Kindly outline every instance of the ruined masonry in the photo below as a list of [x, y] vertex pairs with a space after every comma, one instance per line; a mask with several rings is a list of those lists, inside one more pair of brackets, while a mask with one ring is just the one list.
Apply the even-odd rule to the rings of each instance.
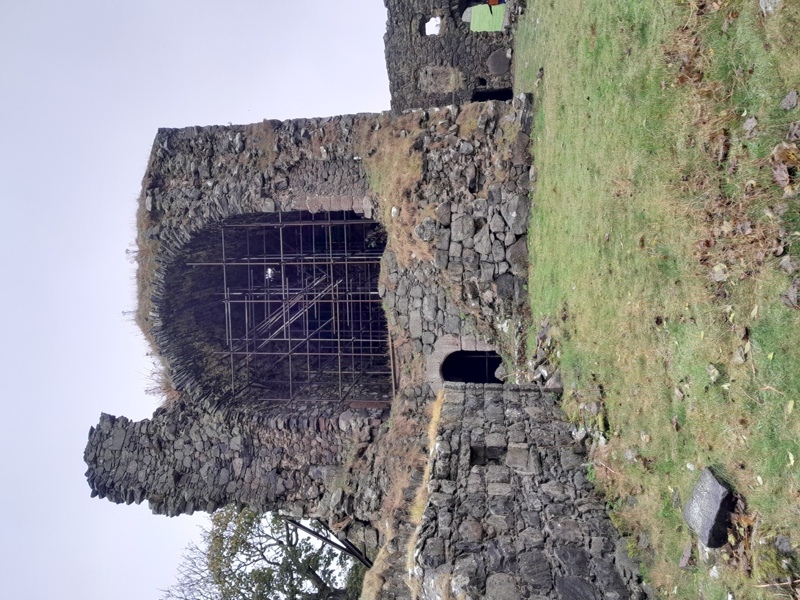
[[626, 540], [618, 537], [586, 476], [586, 450], [575, 443], [559, 409], [556, 396], [533, 385], [485, 385], [448, 383], [431, 463], [430, 496], [416, 544], [416, 576], [421, 579], [424, 598], [440, 598], [444, 583], [455, 597], [496, 599], [547, 598], [614, 599], [643, 596], [638, 569], [627, 556]]
[[[590, 600], [644, 597], [640, 577], [587, 480], [584, 449], [572, 437], [552, 391], [533, 384], [497, 383], [505, 370], [525, 380], [525, 335], [530, 326], [527, 302], [527, 229], [536, 177], [529, 148], [533, 105], [529, 95], [510, 98], [512, 29], [475, 35], [461, 18], [469, 3], [388, 0], [386, 48], [394, 112], [157, 131], [138, 207], [139, 322], [166, 369], [168, 401], [140, 423], [105, 413], [91, 430], [84, 455], [91, 494], [118, 503], [147, 502], [154, 513], [175, 516], [232, 505], [322, 521], [373, 559], [383, 557], [373, 570], [379, 598], [576, 598]], [[432, 448], [424, 432], [437, 396], [443, 408]], [[425, 505], [421, 522], [411, 518], [408, 509], [421, 492]], [[440, 35], [426, 35], [424, 25], [432, 16], [441, 19]]]
[[[384, 39], [393, 110], [404, 110], [418, 107], [439, 106], [491, 99], [510, 99], [512, 87], [510, 52], [512, 45], [512, 34], [510, 28], [497, 32], [471, 32], [469, 23], [463, 20], [465, 11], [472, 5], [481, 3], [459, 0], [384, 0], [388, 10], [387, 29]], [[439, 34], [426, 36], [426, 25], [433, 17], [440, 20]], [[519, 2], [512, 1], [507, 4], [506, 13], [512, 16]]]

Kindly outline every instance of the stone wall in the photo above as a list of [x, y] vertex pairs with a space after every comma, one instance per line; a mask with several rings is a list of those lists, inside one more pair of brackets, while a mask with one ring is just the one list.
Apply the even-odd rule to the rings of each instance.
[[[424, 482], [425, 428], [444, 357], [455, 349], [497, 348], [512, 368], [524, 363], [527, 320], [527, 223], [532, 207], [528, 195], [536, 179], [530, 156], [531, 98], [465, 104], [478, 93], [511, 89], [511, 33], [472, 33], [460, 17], [467, 3], [461, 0], [387, 0], [386, 55], [394, 112], [265, 122], [249, 125], [158, 130], [145, 176], [138, 214], [139, 272], [139, 322], [163, 362], [178, 399], [141, 422], [103, 414], [91, 431], [84, 455], [91, 494], [119, 503], [148, 502], [153, 512], [172, 516], [232, 504], [299, 517], [316, 517], [374, 557], [380, 546], [390, 558], [378, 598], [409, 598], [404, 543], [416, 539], [413, 574], [424, 598], [616, 600], [643, 596], [639, 576], [587, 479], [584, 450], [574, 442], [553, 397], [534, 386], [448, 384], [435, 444], [429, 456], [431, 477]], [[214, 327], [207, 327], [211, 284], [192, 272], [190, 262], [212, 249], [217, 226], [248, 216], [273, 215], [295, 211], [351, 211], [379, 220], [389, 232], [379, 286], [392, 338], [392, 355], [400, 384], [390, 427], [385, 410], [348, 407], [347, 402], [261, 403], [254, 397], [232, 397], [228, 371], [215, 369]], [[428, 502], [420, 527], [406, 513], [421, 484], [428, 487]], [[387, 516], [387, 492], [405, 476], [397, 510]], [[431, 17], [441, 17], [440, 35], [425, 35], [424, 26]], [[403, 173], [394, 189], [379, 182]]]
[[[400, 116], [387, 113], [233, 126], [159, 131], [144, 182], [140, 208], [140, 317], [175, 386], [179, 399], [141, 423], [105, 415], [91, 431], [86, 449], [87, 477], [94, 494], [118, 503], [148, 501], [155, 513], [174, 515], [234, 503], [301, 516], [321, 516], [331, 524], [342, 523], [340, 533], [374, 552], [379, 538], [370, 524], [376, 519], [386, 484], [385, 474], [348, 473], [347, 462], [360, 456], [377, 457], [381, 451], [380, 426], [386, 411], [349, 408], [346, 402], [261, 403], [255, 398], [230, 398], [227, 386], [231, 373], [213, 371], [197, 341], [207, 338], [202, 316], [203, 286], [186, 262], [202, 253], [205, 239], [217, 224], [242, 216], [294, 211], [350, 210], [380, 219], [419, 252], [401, 261], [403, 248], [390, 244], [385, 254], [379, 289], [394, 336], [398, 371], [442, 346], [441, 339], [473, 340], [475, 344], [496, 341], [511, 321], [524, 304], [525, 228], [528, 213], [530, 100], [522, 97], [512, 103], [492, 102], [414, 112]], [[381, 198], [368, 187], [371, 154], [400, 140], [404, 160], [413, 164], [418, 177], [392, 198]], [[429, 387], [400, 391], [422, 409], [432, 397]]]
[[[419, 528], [401, 518], [395, 531], [406, 537], [388, 540], [380, 524], [385, 496], [392, 483], [392, 468], [406, 468], [396, 451], [424, 452], [424, 426], [404, 436], [394, 431], [400, 422], [423, 424], [434, 394], [429, 384], [402, 385], [394, 404], [406, 410], [387, 428], [384, 410], [350, 408], [345, 402], [267, 403], [228, 397], [224, 378], [207, 369], [193, 343], [204, 335], [200, 321], [182, 318], [187, 307], [202, 301], [202, 281], [187, 292], [188, 261], [215, 225], [243, 215], [294, 211], [351, 210], [381, 219], [390, 233], [378, 291], [384, 302], [401, 382], [415, 380], [405, 369], [417, 363], [433, 385], [440, 364], [450, 350], [496, 347], [513, 367], [525, 353], [516, 344], [529, 327], [526, 311], [528, 193], [534, 180], [528, 149], [532, 113], [529, 98], [416, 111], [402, 116], [387, 114], [262, 123], [253, 126], [159, 131], [145, 180], [140, 209], [140, 281], [146, 328], [176, 384], [179, 400], [139, 423], [105, 414], [90, 432], [85, 454], [92, 494], [119, 503], [148, 501], [154, 513], [175, 515], [233, 504], [300, 517], [318, 517], [373, 557], [381, 545], [402, 556], [401, 543], [416, 536], [415, 571], [423, 598], [458, 597], [501, 599], [539, 597], [613, 600], [643, 595], [639, 577], [586, 477], [583, 449], [574, 443], [554, 398], [533, 386], [449, 384], [431, 460], [431, 480], [424, 483], [420, 464], [413, 468], [401, 500], [410, 504], [419, 485], [428, 485], [428, 505]], [[417, 177], [383, 198], [370, 188], [371, 157], [399, 142], [401, 156]], [[387, 572], [380, 598], [408, 597], [402, 559]]]
[[186, 264], [206, 236], [220, 236], [213, 228], [220, 223], [246, 215], [293, 211], [351, 210], [357, 213], [371, 212], [374, 201], [357, 147], [358, 133], [377, 119], [378, 115], [346, 115], [328, 118], [270, 121], [242, 126], [160, 129], [156, 137], [143, 184], [139, 210], [139, 322], [163, 359], [176, 390], [194, 399], [222, 396], [227, 390], [226, 379], [215, 374], [213, 357], [201, 351], [198, 337], [204, 329], [186, 315], [198, 313], [197, 289], [187, 284], [198, 278]]
[[428, 505], [418, 532], [415, 574], [425, 599], [451, 597], [493, 600], [514, 600], [522, 598], [548, 598], [590, 600], [644, 597], [639, 571], [627, 556], [626, 540], [619, 538], [587, 477], [586, 450], [573, 439], [554, 396], [532, 385], [522, 386], [447, 384], [435, 446], [432, 450]]
[[532, 106], [529, 97], [520, 96], [511, 103], [489, 102], [431, 112], [431, 125], [423, 140], [423, 168], [420, 182], [411, 199], [415, 210], [422, 216], [414, 230], [414, 239], [427, 245], [429, 260], [403, 266], [390, 250], [385, 254], [381, 288], [390, 328], [396, 328], [405, 342], [398, 350], [402, 362], [421, 355], [427, 358], [428, 381], [437, 389], [440, 379], [436, 371], [443, 358], [443, 339], [459, 339], [463, 349], [497, 349], [511, 362], [523, 360], [524, 348], [516, 344], [527, 327], [527, 244], [526, 229], [530, 208], [531, 164], [528, 149]]
[[181, 406], [157, 410], [152, 419], [133, 422], [126, 418], [102, 414], [97, 426], [91, 428], [84, 457], [89, 469], [85, 472], [93, 495], [118, 503], [139, 503], [146, 500], [154, 513], [173, 516], [201, 511], [213, 512], [216, 508], [230, 504], [246, 506], [258, 511], [277, 511], [300, 518], [314, 517], [327, 518], [330, 498], [342, 473], [342, 464], [354, 447], [373, 441], [384, 415], [378, 410], [341, 411], [337, 405], [310, 405], [304, 410], [286, 409], [256, 418], [231, 411], [210, 409], [206, 406]]
[[[477, 333], [483, 339], [494, 336], [493, 329], [524, 303], [527, 252], [525, 230], [529, 212], [530, 158], [527, 150], [531, 120], [531, 99], [522, 96], [512, 103], [490, 102], [412, 112], [399, 118], [387, 113], [261, 123], [243, 126], [159, 130], [144, 180], [139, 212], [139, 321], [161, 357], [177, 390], [193, 400], [217, 401], [230, 391], [230, 373], [214, 354], [211, 328], [204, 326], [202, 299], [218, 290], [204, 289], [197, 272], [186, 264], [203, 255], [206, 241], [219, 238], [215, 226], [246, 215], [296, 211], [348, 210], [381, 220], [388, 230], [408, 230], [409, 243], [422, 250], [412, 262], [397, 259], [403, 249], [393, 246], [391, 236], [383, 267], [382, 291], [391, 326], [408, 331], [414, 351], [430, 354], [436, 339], [445, 334]], [[414, 166], [419, 178], [407, 184], [404, 199], [385, 211], [389, 199], [379, 197], [369, 186], [368, 172], [372, 153], [399, 140], [412, 140], [405, 160]]]
[[[404, 110], [417, 107], [442, 106], [449, 104], [461, 104], [472, 100], [474, 92], [511, 88], [512, 80], [510, 61], [505, 57], [512, 44], [511, 32], [471, 32], [469, 26], [461, 17], [467, 3], [450, 0], [384, 0], [388, 11], [387, 30], [384, 37], [386, 58], [393, 110]], [[425, 35], [425, 25], [432, 17], [441, 17], [440, 35]], [[489, 66], [490, 56], [493, 64]]]

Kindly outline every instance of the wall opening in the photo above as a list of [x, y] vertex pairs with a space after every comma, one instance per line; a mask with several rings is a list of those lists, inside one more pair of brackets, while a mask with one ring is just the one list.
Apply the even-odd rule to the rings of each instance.
[[472, 32], [498, 32], [502, 31], [505, 17], [505, 0], [501, 0], [503, 1], [490, 3], [486, 2], [470, 2], [471, 5], [462, 9], [461, 16], [461, 20], [468, 23]]
[[513, 99], [513, 92], [512, 88], [499, 88], [501, 89], [481, 90], [474, 90], [470, 101], [476, 102], [492, 100], [505, 101]]
[[442, 23], [442, 19], [438, 16], [434, 16], [424, 23], [424, 28], [423, 32], [425, 36], [434, 35], [440, 35]]
[[472, 383], [503, 383], [495, 376], [495, 372], [502, 363], [501, 357], [495, 351], [457, 351], [448, 355], [442, 363], [441, 368], [441, 376], [444, 381]]
[[265, 215], [250, 215], [226, 220], [214, 233], [202, 252], [196, 252], [187, 263], [197, 283], [194, 294], [204, 304], [211, 303], [209, 320], [197, 325], [213, 331], [218, 345], [214, 353], [229, 372], [228, 381], [233, 398], [273, 402], [345, 401], [358, 404], [390, 402], [393, 393], [386, 319], [376, 287], [386, 237], [381, 225], [349, 211], [311, 213], [298, 211]]

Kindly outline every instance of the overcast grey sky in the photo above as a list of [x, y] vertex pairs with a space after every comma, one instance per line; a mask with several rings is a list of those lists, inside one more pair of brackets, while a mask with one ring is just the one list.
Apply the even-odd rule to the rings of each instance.
[[143, 338], [123, 313], [134, 308], [134, 268], [124, 253], [134, 240], [135, 203], [156, 128], [249, 122], [389, 109], [389, 97], [382, 42], [386, 18], [382, 0], [160, 0], [112, 1], [0, 0], [0, 282], [0, 310], [5, 336], [0, 348], [2, 418], [0, 427], [0, 598], [17, 600], [67, 598], [91, 600], [159, 598], [158, 589], [171, 585], [182, 548], [196, 530], [198, 519], [152, 516], [146, 506], [120, 506], [89, 497], [82, 454], [88, 431], [103, 411], [138, 419], [149, 417], [158, 401], [144, 394], [149, 367]]

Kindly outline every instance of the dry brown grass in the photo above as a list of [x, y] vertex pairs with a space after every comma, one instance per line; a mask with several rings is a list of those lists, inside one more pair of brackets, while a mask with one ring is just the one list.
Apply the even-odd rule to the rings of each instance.
[[[379, 521], [375, 524], [386, 541], [373, 568], [366, 578], [361, 599], [377, 598], [386, 577], [398, 577], [404, 579], [412, 597], [418, 597], [417, 582], [409, 575], [413, 570], [418, 528], [427, 505], [431, 450], [435, 441], [444, 398], [443, 391], [423, 412], [404, 404], [395, 405], [389, 423], [389, 427], [381, 444], [381, 454], [376, 457], [376, 467], [387, 473], [387, 480], [391, 482], [381, 505]], [[388, 543], [396, 548], [393, 564], [388, 564]], [[390, 570], [396, 570], [394, 574], [388, 575]]]
[[[411, 572], [407, 571], [405, 582], [410, 594], [410, 600], [417, 600], [421, 596], [422, 590], [422, 586], [421, 581], [411, 576]], [[411, 563], [413, 566], [413, 557]]]
[[459, 127], [459, 135], [462, 137], [467, 137], [473, 135], [477, 129], [479, 117], [483, 109], [481, 103], [472, 103], [462, 106], [456, 119], [456, 123]]
[[[385, 496], [381, 510], [382, 522], [390, 522], [401, 513], [406, 513], [409, 507], [405, 497], [414, 471], [423, 469], [426, 462], [426, 458], [421, 433], [423, 426], [419, 421], [406, 413], [393, 415], [390, 419], [390, 426], [383, 443], [386, 453], [383, 458], [384, 465], [391, 485]], [[386, 534], [390, 533], [390, 528], [387, 528]]]
[[[153, 309], [152, 300], [152, 286], [157, 265], [157, 258], [159, 246], [159, 241], [148, 238], [145, 233], [154, 223], [151, 212], [146, 210], [143, 194], [138, 203], [136, 219], [137, 231], [137, 249], [136, 254], [137, 268], [136, 275], [137, 297], [136, 322], [155, 353], [157, 350], [151, 333], [150, 314]], [[146, 188], [146, 180], [143, 184], [143, 189]]]
[[[168, 366], [166, 365], [152, 334], [152, 325], [150, 316], [154, 309], [152, 299], [155, 274], [159, 267], [158, 258], [161, 241], [148, 238], [145, 233], [155, 222], [151, 211], [146, 210], [143, 191], [137, 209], [137, 243], [136, 256], [137, 268], [136, 272], [137, 306], [135, 313], [135, 321], [150, 347], [150, 354], [153, 358], [154, 367], [150, 375], [152, 383], [146, 390], [146, 394], [161, 398], [161, 407], [170, 408], [181, 399], [181, 394], [175, 387], [170, 377]], [[148, 180], [143, 181], [143, 190], [147, 188]]]
[[[406, 268], [415, 260], [429, 260], [431, 256], [430, 243], [420, 241], [413, 234], [414, 229], [426, 215], [418, 211], [415, 192], [420, 182], [422, 167], [422, 154], [417, 146], [419, 136], [422, 132], [419, 113], [413, 112], [397, 116], [386, 114], [379, 116], [377, 130], [374, 123], [363, 123], [358, 133], [359, 145], [357, 149], [361, 156], [369, 179], [372, 191], [377, 195], [380, 209], [379, 218], [388, 232], [387, 246], [396, 254], [399, 264]], [[397, 214], [392, 216], [393, 208]]]
[[385, 575], [390, 566], [388, 559], [388, 553], [385, 546], [380, 549], [372, 567], [365, 573], [362, 588], [360, 600], [376, 600], [379, 598], [385, 582]]
[[[259, 154], [257, 166], [261, 172], [267, 172], [274, 162], [278, 155], [277, 147], [278, 137], [278, 128], [283, 124], [279, 121], [263, 121], [265, 122], [245, 126], [245, 131], [250, 147]], [[319, 152], [318, 145], [315, 146]]]
[[442, 408], [445, 400], [445, 391], [441, 390], [437, 395], [436, 399], [430, 406], [427, 411], [429, 415], [429, 422], [427, 431], [428, 443], [428, 457], [421, 483], [417, 488], [414, 500], [409, 509], [409, 522], [416, 527], [406, 545], [406, 578], [407, 584], [412, 593], [412, 598], [417, 598], [420, 593], [420, 582], [413, 577], [415, 565], [415, 553], [418, 540], [419, 527], [422, 523], [423, 516], [426, 509], [429, 495], [428, 483], [430, 479], [434, 447], [437, 435]]
[[150, 384], [145, 390], [145, 394], [158, 398], [161, 402], [160, 406], [169, 409], [175, 406], [181, 398], [181, 393], [175, 387], [163, 362], [163, 358], [152, 354], [154, 362], [149, 376]]
[[438, 432], [438, 426], [441, 418], [441, 414], [445, 399], [445, 391], [441, 390], [437, 395], [435, 402], [430, 407], [428, 434], [429, 448], [432, 449], [435, 443]]

